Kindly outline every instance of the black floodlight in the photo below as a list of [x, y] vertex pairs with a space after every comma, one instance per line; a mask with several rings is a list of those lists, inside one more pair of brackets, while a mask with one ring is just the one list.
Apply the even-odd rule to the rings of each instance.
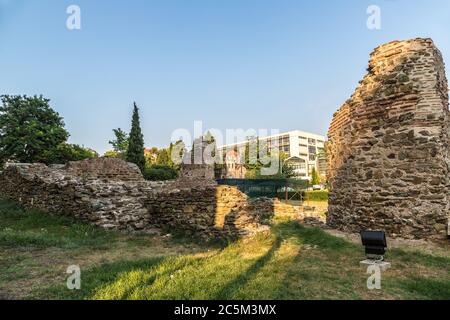
[[387, 246], [386, 236], [384, 231], [361, 231], [361, 235], [362, 243], [365, 248], [365, 253], [368, 259], [373, 260], [384, 260], [384, 256]]

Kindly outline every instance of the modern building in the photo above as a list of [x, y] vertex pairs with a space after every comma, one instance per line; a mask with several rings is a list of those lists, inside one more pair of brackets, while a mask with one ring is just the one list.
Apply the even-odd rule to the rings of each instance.
[[[325, 136], [314, 134], [296, 130], [288, 132], [270, 136], [258, 138], [260, 145], [265, 143], [270, 151], [276, 148], [287, 155], [287, 161], [293, 166], [297, 177], [303, 179], [311, 179], [313, 167], [323, 177], [326, 173], [326, 158], [324, 150], [325, 146]], [[245, 154], [245, 149], [250, 140], [242, 142], [218, 147], [218, 151], [225, 157], [232, 150], [238, 151], [241, 155]], [[234, 157], [238, 162], [239, 157]]]

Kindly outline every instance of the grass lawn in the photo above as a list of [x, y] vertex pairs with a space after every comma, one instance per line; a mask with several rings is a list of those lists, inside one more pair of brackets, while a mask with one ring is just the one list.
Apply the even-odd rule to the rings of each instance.
[[[447, 246], [433, 253], [416, 248], [397, 248], [389, 251], [387, 258], [392, 264], [392, 268], [382, 274], [382, 290], [368, 290], [366, 285], [367, 275], [358, 263], [364, 256], [360, 246], [326, 233], [319, 229], [303, 227], [298, 222], [279, 219], [274, 221], [271, 233], [239, 241], [225, 246], [207, 245], [178, 237], [142, 234], [132, 235], [106, 231], [63, 217], [54, 217], [38, 211], [25, 212], [10, 202], [0, 201], [0, 298], [61, 299], [450, 299], [450, 253]], [[81, 269], [81, 290], [71, 291], [66, 288], [66, 270], [69, 265], [79, 265]]]

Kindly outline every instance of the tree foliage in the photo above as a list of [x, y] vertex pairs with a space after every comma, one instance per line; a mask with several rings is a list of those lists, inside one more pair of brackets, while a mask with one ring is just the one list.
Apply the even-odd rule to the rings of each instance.
[[49, 163], [58, 164], [62, 164], [66, 163], [70, 161], [78, 161], [90, 158], [94, 158], [98, 157], [98, 153], [91, 149], [75, 144], [61, 143], [57, 148], [55, 153], [49, 155]]
[[145, 166], [144, 144], [144, 140], [140, 125], [139, 110], [135, 102], [134, 107], [132, 119], [131, 129], [129, 137], [127, 154], [126, 155], [126, 160], [129, 162], [135, 163], [141, 170], [143, 173]]
[[310, 182], [311, 185], [316, 185], [320, 184], [320, 179], [321, 181], [319, 174], [318, 174], [316, 169], [313, 166], [311, 174], [311, 178], [312, 178]]
[[58, 149], [69, 138], [69, 133], [65, 130], [63, 119], [49, 105], [50, 100], [39, 96], [27, 97], [29, 96], [15, 96], [1, 95], [2, 106], [0, 108], [0, 164], [9, 161], [30, 163], [37, 162], [50, 164], [58, 153]]
[[169, 180], [176, 179], [178, 175], [178, 171], [173, 168], [169, 166], [165, 165], [152, 165], [147, 167], [146, 166], [144, 173], [144, 177], [146, 180], [155, 181]]
[[156, 160], [156, 164], [159, 165], [166, 166], [170, 166], [171, 163], [170, 158], [169, 151], [166, 149], [162, 149], [160, 150], [159, 151]]
[[117, 155], [117, 157], [121, 158], [125, 158], [127, 154], [129, 142], [129, 138], [127, 133], [120, 128], [116, 128], [118, 129], [113, 129], [113, 132], [115, 136], [114, 140], [109, 141], [109, 144], [113, 146], [113, 150]]

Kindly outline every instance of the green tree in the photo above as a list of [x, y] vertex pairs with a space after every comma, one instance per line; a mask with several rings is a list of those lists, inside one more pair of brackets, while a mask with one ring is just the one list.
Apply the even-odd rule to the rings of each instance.
[[144, 178], [147, 180], [156, 181], [169, 180], [176, 179], [178, 175], [178, 173], [175, 169], [165, 165], [153, 165], [146, 167], [144, 173]]
[[116, 151], [112, 150], [109, 150], [104, 153], [103, 157], [110, 158], [120, 158], [119, 152], [118, 154]]
[[129, 142], [129, 138], [127, 133], [122, 130], [121, 128], [116, 128], [118, 129], [113, 129], [113, 132], [115, 136], [114, 140], [109, 141], [109, 144], [112, 145], [114, 151], [117, 153], [118, 157], [125, 159], [127, 154]]
[[129, 162], [135, 163], [142, 171], [144, 171], [145, 165], [144, 144], [144, 140], [140, 125], [139, 110], [135, 102], [134, 104], [134, 108], [133, 112], [131, 128], [126, 159]]
[[159, 153], [159, 152], [158, 148], [154, 147], [147, 149], [144, 151], [146, 162], [146, 167], [156, 164], [156, 159]]
[[63, 118], [49, 106], [50, 100], [39, 96], [27, 97], [29, 96], [15, 96], [1, 95], [2, 106], [0, 108], [0, 164], [8, 161], [32, 163], [36, 162], [51, 163], [54, 156], [57, 152], [58, 147], [68, 139], [69, 134], [64, 127]]
[[48, 155], [49, 162], [56, 164], [62, 164], [66, 163], [70, 161], [78, 161], [90, 158], [94, 158], [98, 157], [98, 153], [91, 149], [75, 144], [62, 143], [57, 147], [56, 152]]
[[311, 175], [312, 178], [310, 184], [312, 185], [316, 185], [320, 184], [320, 177], [315, 168], [313, 166], [312, 170]]
[[[244, 157], [244, 163], [245, 167], [247, 170], [249, 178], [254, 177], [259, 175], [260, 170], [262, 166], [259, 160], [260, 146], [260, 142], [258, 138], [256, 137], [249, 137], [245, 147]], [[252, 148], [249, 148], [251, 144]], [[255, 144], [256, 146], [256, 150], [254, 150], [255, 148]]]
[[156, 160], [156, 164], [162, 166], [170, 166], [171, 164], [171, 162], [169, 152], [167, 149], [160, 149]]

